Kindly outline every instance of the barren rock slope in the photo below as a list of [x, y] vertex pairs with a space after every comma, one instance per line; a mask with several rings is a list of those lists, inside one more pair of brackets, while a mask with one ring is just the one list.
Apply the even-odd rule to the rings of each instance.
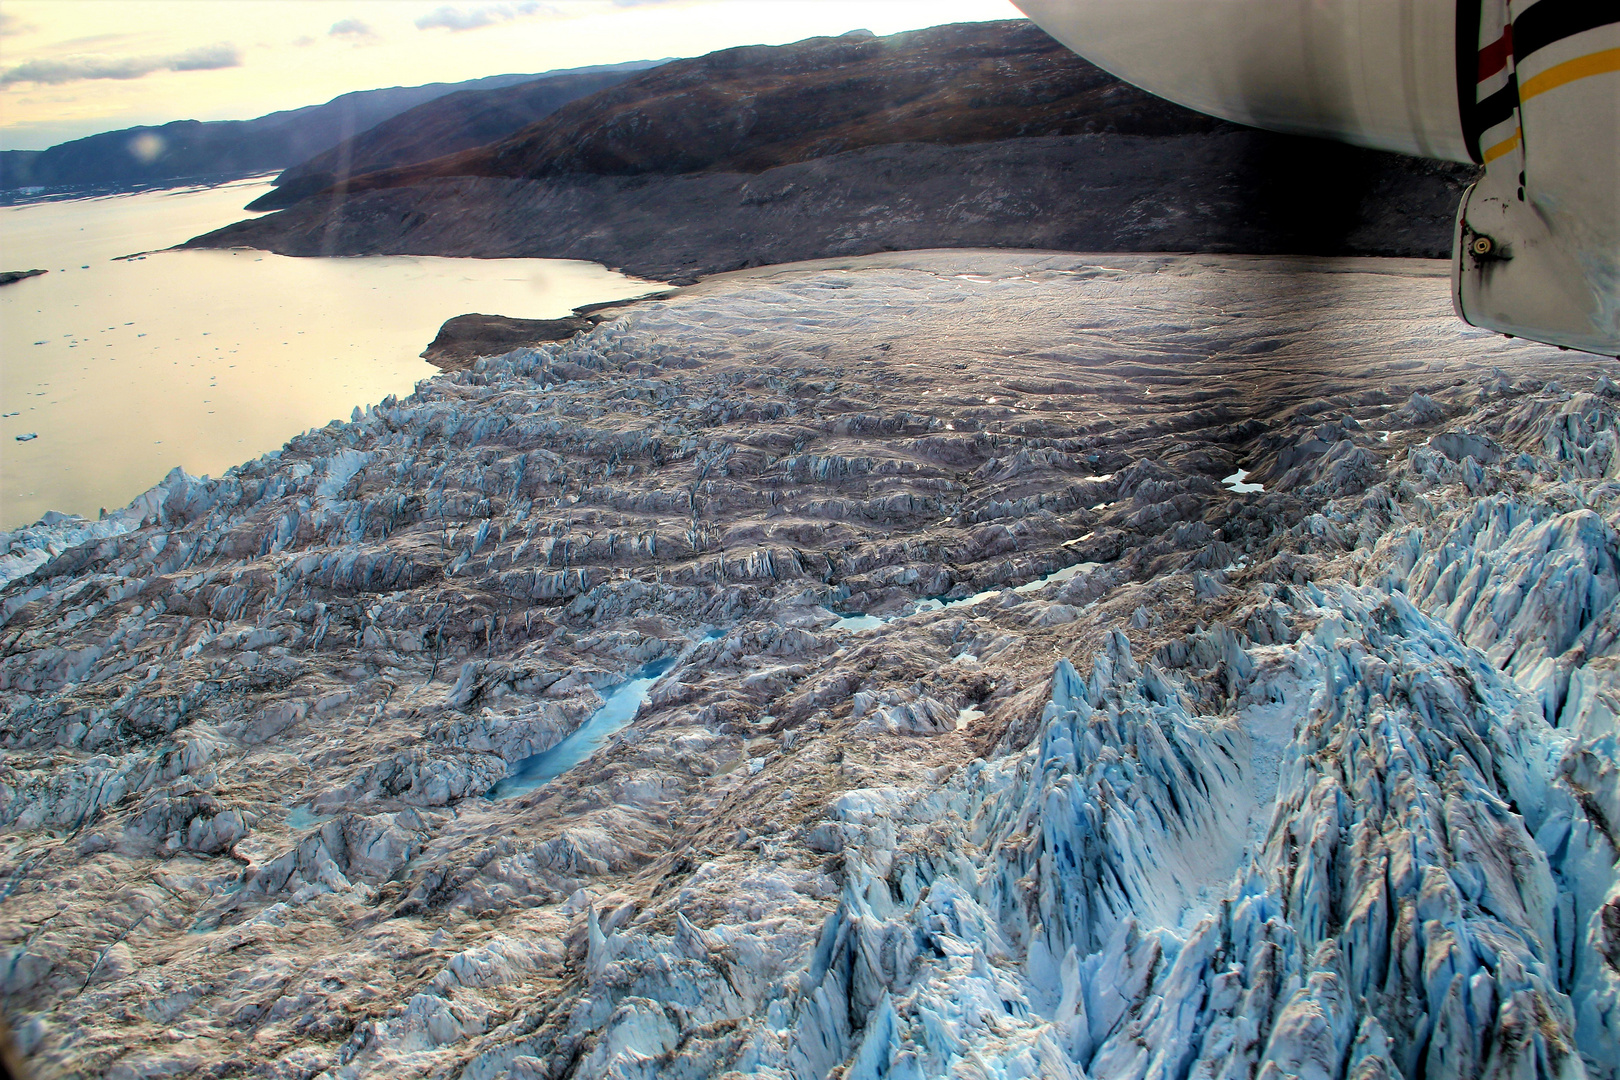
[[[797, 260], [938, 247], [1032, 247], [1078, 251], [1180, 251], [1441, 257], [1450, 253], [1456, 206], [1473, 169], [1238, 127], [1159, 99], [1096, 68], [1025, 20], [949, 25], [877, 38], [863, 32], [772, 47], [750, 45], [672, 62], [577, 101], [489, 145], [424, 161], [402, 150], [397, 167], [376, 169], [332, 189], [290, 169], [283, 188], [253, 205], [290, 207], [194, 238], [187, 247], [251, 246], [290, 255], [389, 254], [587, 259], [665, 281]], [[407, 124], [410, 145], [421, 149], [417, 125]]]
[[[210, 481], [176, 474], [120, 515], [14, 533], [5, 556], [0, 898], [6, 1014], [39, 1074], [391, 1077], [1399, 1077], [1612, 1075], [1617, 1054], [1616, 740], [1620, 471], [1613, 363], [1484, 336], [1453, 320], [1439, 263], [953, 252], [899, 254], [730, 275], [630, 310], [571, 341], [481, 361]], [[592, 754], [577, 730], [646, 689], [647, 703]]]

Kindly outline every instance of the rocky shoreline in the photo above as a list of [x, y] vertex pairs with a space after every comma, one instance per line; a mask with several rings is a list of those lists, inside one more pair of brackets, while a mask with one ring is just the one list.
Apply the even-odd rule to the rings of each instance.
[[[485, 358], [208, 481], [175, 474], [121, 514], [12, 533], [0, 598], [1, 890], [6, 1015], [38, 1075], [605, 1077], [978, 1075], [1004, 1077], [1606, 1075], [1620, 1048], [1613, 739], [1620, 708], [1620, 400], [1614, 363], [1489, 336], [1454, 320], [1440, 262], [946, 250], [747, 270], [625, 308], [569, 340]], [[502, 778], [570, 737], [651, 663], [647, 704], [601, 750], [540, 788], [492, 799]]]
[[443, 324], [434, 339], [420, 355], [443, 371], [464, 370], [480, 357], [504, 354], [518, 348], [565, 340], [594, 326], [596, 322], [576, 315], [557, 319], [538, 320], [470, 313], [451, 318]]

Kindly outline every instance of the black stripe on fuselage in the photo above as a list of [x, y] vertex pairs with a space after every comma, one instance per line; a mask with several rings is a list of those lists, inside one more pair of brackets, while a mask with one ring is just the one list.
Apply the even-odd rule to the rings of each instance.
[[1476, 165], [1482, 162], [1480, 136], [1484, 128], [1478, 123], [1477, 84], [1478, 58], [1482, 0], [1456, 0], [1456, 72], [1459, 114], [1465, 147]]
[[1620, 0], [1539, 0], [1513, 20], [1512, 27], [1515, 60], [1521, 61], [1540, 49], [1562, 39], [1597, 27], [1620, 22]]
[[1499, 89], [1477, 104], [1474, 111], [1473, 118], [1477, 126], [1474, 137], [1478, 139], [1479, 135], [1493, 127], [1511, 118], [1518, 103], [1518, 89], [1515, 75], [1510, 74], [1506, 83]]

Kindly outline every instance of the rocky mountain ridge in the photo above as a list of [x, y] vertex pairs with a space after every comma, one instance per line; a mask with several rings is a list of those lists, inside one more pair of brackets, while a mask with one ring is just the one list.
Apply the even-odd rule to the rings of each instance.
[[746, 46], [673, 62], [576, 104], [486, 147], [396, 170], [380, 171], [354, 186], [356, 190], [402, 186], [441, 176], [481, 176], [534, 179], [576, 175], [669, 175], [711, 171], [750, 173], [868, 147], [905, 143], [955, 145], [1018, 138], [1105, 132], [1146, 135], [1179, 135], [1229, 128], [1225, 123], [1165, 101], [1116, 79], [1073, 53], [1027, 20], [949, 25], [878, 38], [866, 31], [778, 46]]
[[[184, 120], [101, 133], [36, 151], [0, 151], [0, 188], [113, 188], [132, 185], [154, 185], [169, 181], [237, 178], [290, 167], [338, 145], [384, 121], [436, 99], [459, 92], [477, 95], [560, 77], [566, 89], [588, 94], [621, 74], [641, 70], [653, 62], [543, 73], [498, 75], [457, 83], [439, 83], [351, 92], [323, 104], [276, 112], [245, 121], [208, 121]], [[541, 94], [547, 100], [560, 96]]]
[[664, 61], [620, 64], [599, 70], [535, 77], [516, 85], [468, 89], [449, 93], [395, 115], [313, 157], [284, 170], [275, 180], [276, 189], [255, 200], [248, 209], [270, 209], [285, 206], [367, 173], [428, 160], [490, 143], [528, 126], [570, 102], [625, 81], [634, 74]]
[[441, 158], [368, 173], [275, 213], [194, 239], [189, 246], [260, 248], [293, 255], [407, 254], [588, 259], [658, 280], [685, 280], [743, 267], [831, 256], [943, 246], [1437, 256], [1449, 254], [1456, 203], [1471, 169], [1236, 127], [1175, 106], [1119, 81], [1079, 58], [1027, 21], [945, 26], [878, 39], [865, 34], [728, 50], [668, 64], [583, 99], [498, 142]]

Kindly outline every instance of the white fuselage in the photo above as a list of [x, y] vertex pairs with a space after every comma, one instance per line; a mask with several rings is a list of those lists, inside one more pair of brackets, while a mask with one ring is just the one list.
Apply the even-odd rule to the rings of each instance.
[[1604, 0], [1014, 0], [1030, 17], [1066, 46], [1126, 81], [1198, 111], [1261, 128], [1436, 159], [1484, 164], [1485, 172], [1464, 198], [1458, 216], [1453, 281], [1457, 311], [1469, 323], [1537, 340], [1610, 355], [1620, 354], [1620, 18]]

